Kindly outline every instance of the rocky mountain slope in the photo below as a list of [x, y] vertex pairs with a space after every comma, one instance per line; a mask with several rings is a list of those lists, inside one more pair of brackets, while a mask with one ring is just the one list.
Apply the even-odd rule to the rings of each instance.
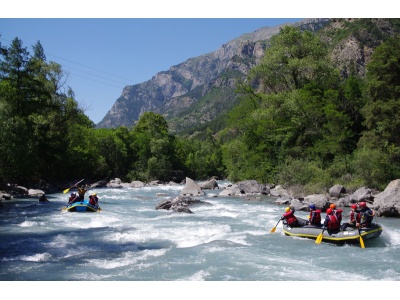
[[[216, 119], [236, 104], [237, 97], [234, 91], [239, 80], [244, 79], [248, 71], [262, 59], [270, 38], [278, 33], [281, 26], [274, 27], [264, 27], [252, 33], [247, 33], [223, 45], [214, 52], [190, 59], [165, 71], [157, 73], [151, 80], [135, 85], [126, 86], [106, 116], [97, 124], [97, 128], [115, 128], [119, 126], [132, 127], [143, 113], [147, 111], [158, 113], [164, 116], [173, 132], [178, 133], [185, 129], [198, 126]], [[361, 75], [365, 75], [365, 66], [370, 58], [374, 48], [396, 31], [392, 23], [385, 19], [365, 19], [365, 30], [357, 30], [357, 34], [351, 33], [352, 25], [357, 19], [307, 19], [287, 25], [298, 26], [306, 30], [319, 31], [326, 42], [332, 46], [332, 59], [340, 68], [344, 76], [349, 74], [352, 69]]]

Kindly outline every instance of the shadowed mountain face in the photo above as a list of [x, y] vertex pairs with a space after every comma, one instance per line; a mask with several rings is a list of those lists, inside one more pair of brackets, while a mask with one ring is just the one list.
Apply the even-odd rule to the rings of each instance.
[[[271, 37], [279, 33], [280, 25], [276, 27], [264, 27], [252, 33], [247, 33], [223, 45], [216, 51], [197, 57], [189, 59], [179, 65], [173, 66], [168, 70], [157, 73], [152, 79], [142, 83], [125, 87], [119, 97], [103, 119], [97, 124], [97, 128], [116, 128], [120, 126], [132, 127], [137, 122], [142, 114], [149, 111], [163, 115], [170, 126], [170, 130], [176, 133], [191, 127], [209, 122], [224, 114], [237, 103], [237, 97], [234, 91], [238, 81], [244, 79], [250, 69], [261, 61]], [[329, 19], [306, 19], [302, 21], [286, 25], [297, 26], [307, 30], [317, 31], [332, 23]], [[351, 49], [346, 50], [347, 44], [337, 45], [340, 50], [336, 56], [347, 55], [352, 56]], [[356, 47], [355, 51], [360, 48]]]

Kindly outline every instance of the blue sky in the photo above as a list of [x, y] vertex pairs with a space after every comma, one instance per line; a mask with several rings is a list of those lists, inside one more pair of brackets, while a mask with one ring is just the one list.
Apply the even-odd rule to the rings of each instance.
[[[2, 46], [8, 46], [11, 40], [17, 36], [31, 53], [32, 47], [38, 40], [43, 45], [48, 60], [60, 63], [68, 75], [66, 86], [70, 86], [75, 93], [76, 99], [92, 121], [98, 123], [103, 118], [119, 96], [125, 86], [140, 83], [150, 79], [158, 72], [163, 71], [190, 58], [215, 51], [225, 43], [245, 33], [252, 32], [264, 26], [274, 26], [289, 22], [294, 22], [304, 18], [328, 16], [315, 14], [312, 10], [304, 10], [286, 0], [282, 7], [264, 6], [267, 1], [225, 1], [213, 1], [203, 0], [199, 6], [192, 4], [189, 14], [181, 8], [186, 1], [153, 1], [148, 4], [127, 4], [119, 0], [113, 0], [114, 6], [110, 7], [89, 5], [85, 6], [83, 1], [70, 0], [68, 5], [54, 7], [53, 1], [28, 1], [23, 4], [21, 0], [7, 8], [0, 15], [0, 39]], [[255, 7], [249, 2], [259, 2]], [[244, 7], [245, 2], [250, 5]]]

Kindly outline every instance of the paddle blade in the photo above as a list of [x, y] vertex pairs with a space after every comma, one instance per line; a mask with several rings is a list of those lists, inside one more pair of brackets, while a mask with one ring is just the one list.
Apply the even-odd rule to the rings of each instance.
[[365, 248], [364, 242], [361, 236], [360, 237], [360, 244], [361, 248]]
[[323, 233], [319, 234], [315, 242], [315, 243], [320, 244], [322, 241], [323, 237]]
[[271, 229], [270, 233], [272, 233], [276, 231], [276, 225], [275, 227]]
[[69, 193], [67, 192], [71, 189], [69, 188], [65, 189], [63, 192], [64, 194]]

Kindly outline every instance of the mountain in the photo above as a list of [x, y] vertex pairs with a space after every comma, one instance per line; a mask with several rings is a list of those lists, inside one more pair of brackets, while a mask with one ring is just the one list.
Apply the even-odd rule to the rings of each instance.
[[371, 56], [374, 48], [388, 37], [398, 31], [398, 19], [306, 19], [299, 22], [285, 24], [274, 27], [263, 27], [251, 33], [247, 33], [222, 45], [217, 51], [189, 59], [178, 65], [173, 66], [167, 71], [158, 72], [151, 80], [138, 84], [126, 86], [119, 97], [103, 119], [97, 124], [97, 128], [116, 128], [120, 126], [132, 127], [144, 112], [150, 111], [163, 115], [169, 125], [170, 130], [175, 133], [181, 133], [211, 122], [220, 120], [223, 115], [236, 104], [238, 99], [235, 90], [237, 83], [244, 78], [250, 69], [261, 61], [271, 37], [279, 33], [279, 28], [286, 25], [297, 26], [304, 30], [316, 31], [322, 37], [331, 48], [331, 58], [345, 77], [355, 70], [360, 76], [365, 76], [365, 67]]
[[291, 24], [290, 23], [274, 27], [263, 27], [251, 33], [247, 33], [226, 43], [214, 52], [190, 59], [165, 71], [159, 72], [149, 80], [139, 84], [126, 86], [119, 97], [103, 119], [97, 124], [97, 128], [115, 128], [121, 126], [132, 126], [144, 112], [149, 111], [162, 114], [170, 124], [171, 129], [178, 132], [187, 127], [211, 121], [234, 105], [236, 98], [234, 92], [237, 80], [245, 77], [249, 69], [260, 61], [264, 54], [268, 40], [279, 32], [279, 28], [285, 25], [302, 26], [312, 30], [318, 29], [327, 23], [329, 19], [313, 19]]

